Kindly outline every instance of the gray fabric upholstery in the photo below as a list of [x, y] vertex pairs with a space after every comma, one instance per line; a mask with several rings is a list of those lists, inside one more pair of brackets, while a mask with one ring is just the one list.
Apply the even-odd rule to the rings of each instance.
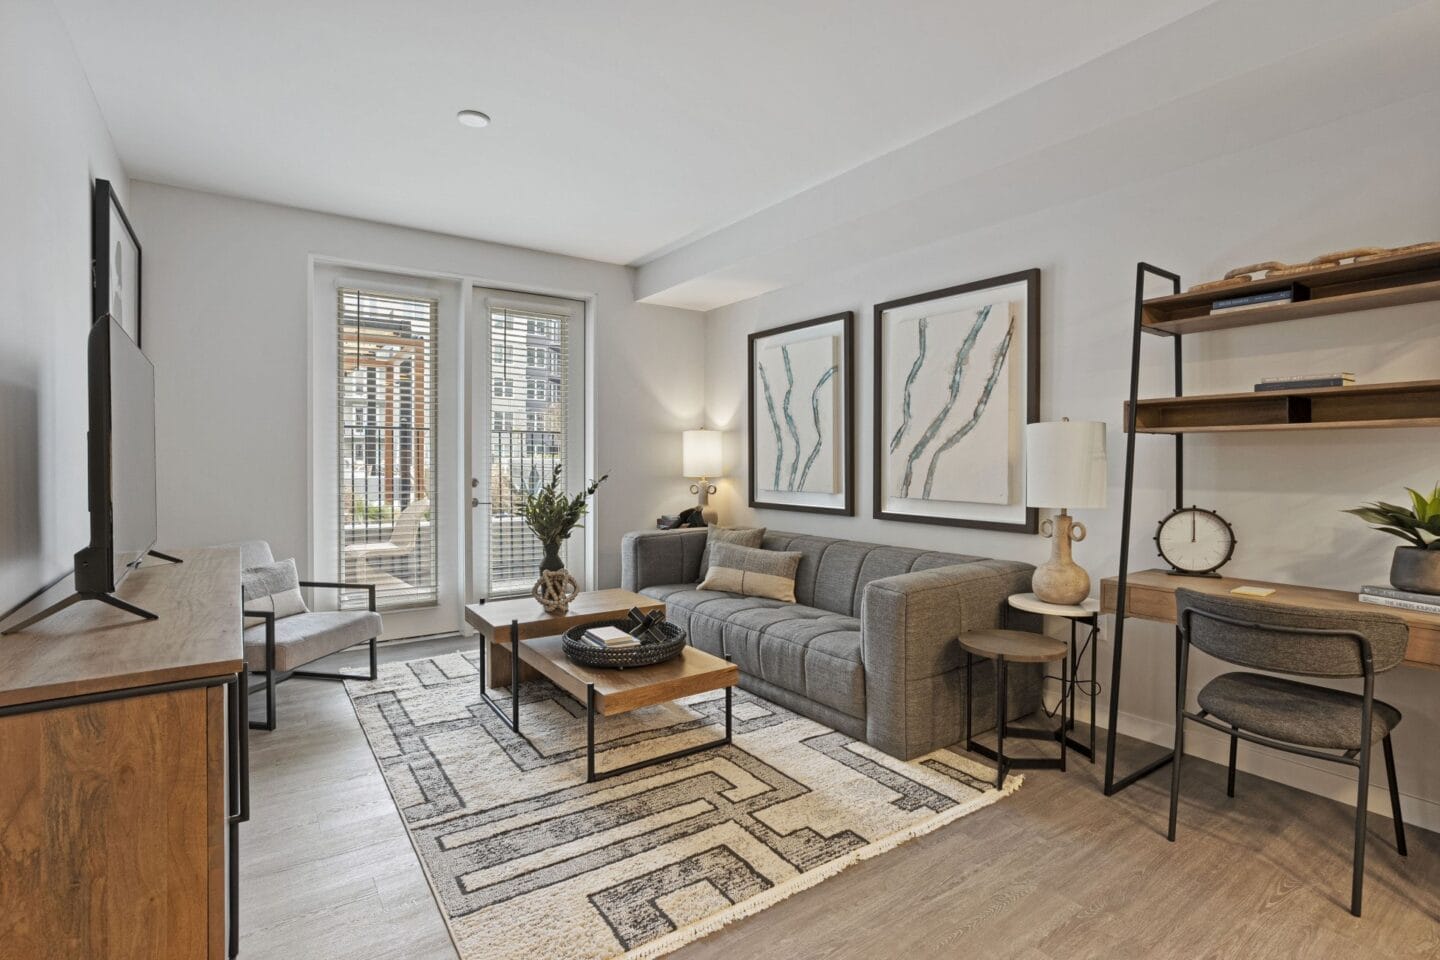
[[622, 540], [622, 567], [621, 584], [624, 589], [637, 592], [651, 585], [686, 583], [693, 585], [701, 579], [700, 561], [707, 543], [707, 528], [646, 531], [627, 533]]
[[[283, 672], [299, 669], [316, 660], [378, 636], [382, 629], [380, 615], [367, 611], [309, 612], [276, 620], [276, 670]], [[246, 661], [252, 671], [267, 670], [265, 623], [246, 625], [243, 635]]]
[[713, 545], [719, 543], [729, 543], [751, 548], [761, 548], [766, 531], [764, 527], [746, 528], [724, 528], [712, 526], [706, 529], [706, 543], [701, 556], [698, 579], [703, 579], [707, 574]]
[[260, 539], [250, 541], [237, 541], [216, 545], [220, 548], [239, 549], [241, 554], [241, 565], [242, 569], [264, 565], [275, 562], [269, 543]]
[[299, 578], [293, 559], [281, 562], [267, 563], [243, 568], [241, 578], [242, 594], [243, 600], [250, 601], [299, 588]]
[[[1221, 721], [1259, 735], [1290, 743], [1322, 749], [1359, 750], [1362, 746], [1362, 715], [1363, 699], [1360, 695], [1284, 678], [1245, 672], [1230, 672], [1209, 681], [1197, 696], [1200, 706]], [[1377, 699], [1373, 701], [1371, 742], [1382, 740], [1400, 723], [1401, 715], [1396, 708]]]
[[[1370, 639], [1375, 673], [1400, 665], [1408, 640], [1408, 629], [1398, 617], [1382, 613], [1350, 613], [1288, 607], [1256, 600], [1211, 596], [1180, 588], [1176, 593], [1178, 622], [1189, 630], [1190, 642], [1200, 650], [1225, 661], [1250, 668], [1315, 677], [1359, 677], [1364, 675], [1359, 645], [1354, 637], [1326, 635], [1318, 631], [1333, 630], [1353, 631]], [[1210, 619], [1206, 613], [1262, 625], [1259, 629]], [[1282, 633], [1263, 629], [1264, 625], [1317, 631], [1313, 633]]]
[[[963, 656], [956, 641], [961, 632], [1002, 626], [1039, 630], [1041, 618], [1006, 610], [1009, 594], [1029, 592], [1032, 568], [1029, 564], [775, 532], [765, 535], [764, 549], [802, 553], [796, 576], [797, 604], [696, 589], [694, 582], [704, 530], [630, 534], [625, 538], [622, 586], [665, 600], [670, 618], [686, 628], [696, 646], [717, 654], [727, 648], [742, 672], [741, 686], [824, 723], [855, 735], [835, 717], [863, 720], [863, 739], [885, 752], [907, 759], [956, 743], [963, 736], [964, 680]], [[1041, 669], [1011, 667], [1009, 700], [1017, 717], [1033, 712], [1039, 702]], [[993, 722], [993, 665], [984, 660], [975, 667], [976, 731], [986, 730]]]

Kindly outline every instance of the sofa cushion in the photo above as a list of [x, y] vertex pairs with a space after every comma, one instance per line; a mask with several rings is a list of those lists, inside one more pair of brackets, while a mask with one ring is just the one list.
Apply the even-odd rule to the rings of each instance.
[[647, 587], [640, 592], [667, 602], [667, 617], [686, 629], [694, 645], [716, 655], [727, 652], [742, 672], [858, 719], [865, 717], [864, 671], [861, 661], [860, 625], [858, 619], [809, 606], [697, 588], [692, 583]]
[[712, 546], [718, 543], [729, 543], [752, 548], [761, 548], [766, 531], [764, 527], [752, 528], [724, 528], [711, 526], [707, 528], [705, 547], [701, 555], [699, 574], [699, 579], [703, 580], [707, 576]]
[[710, 565], [700, 588], [775, 599], [789, 603], [795, 602], [795, 572], [802, 555], [797, 552], [771, 551], [721, 542], [711, 546]]
[[770, 532], [764, 538], [763, 547], [767, 550], [798, 551], [803, 555], [796, 573], [796, 598], [800, 603], [851, 616], [859, 616], [865, 587], [876, 579], [940, 567], [974, 562], [983, 558], [966, 555], [878, 545], [856, 541]]
[[307, 608], [300, 590], [298, 575], [294, 559], [248, 567], [242, 570], [242, 598], [246, 611], [269, 611], [279, 619], [306, 612]]
[[[366, 611], [309, 612], [275, 620], [276, 642], [276, 669], [283, 672], [298, 669], [316, 660], [378, 636], [382, 628], [379, 614]], [[263, 621], [244, 629], [244, 652], [247, 663], [252, 671], [266, 671], [266, 626]]]

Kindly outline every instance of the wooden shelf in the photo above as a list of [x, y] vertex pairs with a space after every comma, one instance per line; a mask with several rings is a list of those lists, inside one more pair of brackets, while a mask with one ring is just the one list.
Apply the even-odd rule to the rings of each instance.
[[[1440, 426], [1440, 379], [1339, 387], [1144, 399], [1137, 404], [1136, 433], [1176, 434], [1198, 432], [1224, 432], [1361, 428], [1387, 428]], [[1129, 403], [1125, 403], [1123, 423], [1129, 423]]]
[[[1389, 257], [1309, 271], [1280, 278], [1255, 281], [1227, 289], [1192, 292], [1150, 299], [1142, 303], [1142, 329], [1149, 333], [1168, 336], [1227, 329], [1440, 300], [1440, 250]], [[1286, 289], [1294, 283], [1302, 283], [1310, 289], [1310, 300], [1270, 305], [1210, 315], [1211, 304], [1216, 300]]]

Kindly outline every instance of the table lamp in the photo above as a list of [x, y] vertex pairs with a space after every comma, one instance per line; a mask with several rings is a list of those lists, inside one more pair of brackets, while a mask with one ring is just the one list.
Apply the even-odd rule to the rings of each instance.
[[714, 525], [718, 520], [718, 513], [709, 506], [709, 495], [716, 492], [716, 486], [709, 481], [721, 474], [722, 464], [721, 431], [700, 429], [684, 431], [682, 459], [683, 476], [698, 480], [689, 487], [691, 492], [698, 495], [698, 505], [706, 524]]
[[1060, 509], [1059, 516], [1041, 521], [1041, 534], [1054, 540], [1050, 559], [1035, 570], [1031, 586], [1038, 599], [1054, 604], [1078, 605], [1089, 596], [1090, 576], [1072, 560], [1071, 544], [1085, 539], [1086, 526], [1070, 517], [1068, 509], [1104, 508], [1107, 488], [1106, 424], [1101, 422], [1063, 420], [1056, 422], [1033, 423], [1026, 426], [1026, 506]]

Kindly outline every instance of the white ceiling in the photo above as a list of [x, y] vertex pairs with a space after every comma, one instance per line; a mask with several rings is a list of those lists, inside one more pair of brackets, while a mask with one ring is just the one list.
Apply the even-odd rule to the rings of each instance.
[[[645, 263], [1081, 66], [1210, 4], [1211, 0], [1111, 0], [1072, 4], [1043, 0], [515, 0], [298, 0], [56, 0], [131, 177], [619, 263]], [[460, 108], [484, 109], [495, 121], [485, 131], [460, 127], [453, 116]]]

